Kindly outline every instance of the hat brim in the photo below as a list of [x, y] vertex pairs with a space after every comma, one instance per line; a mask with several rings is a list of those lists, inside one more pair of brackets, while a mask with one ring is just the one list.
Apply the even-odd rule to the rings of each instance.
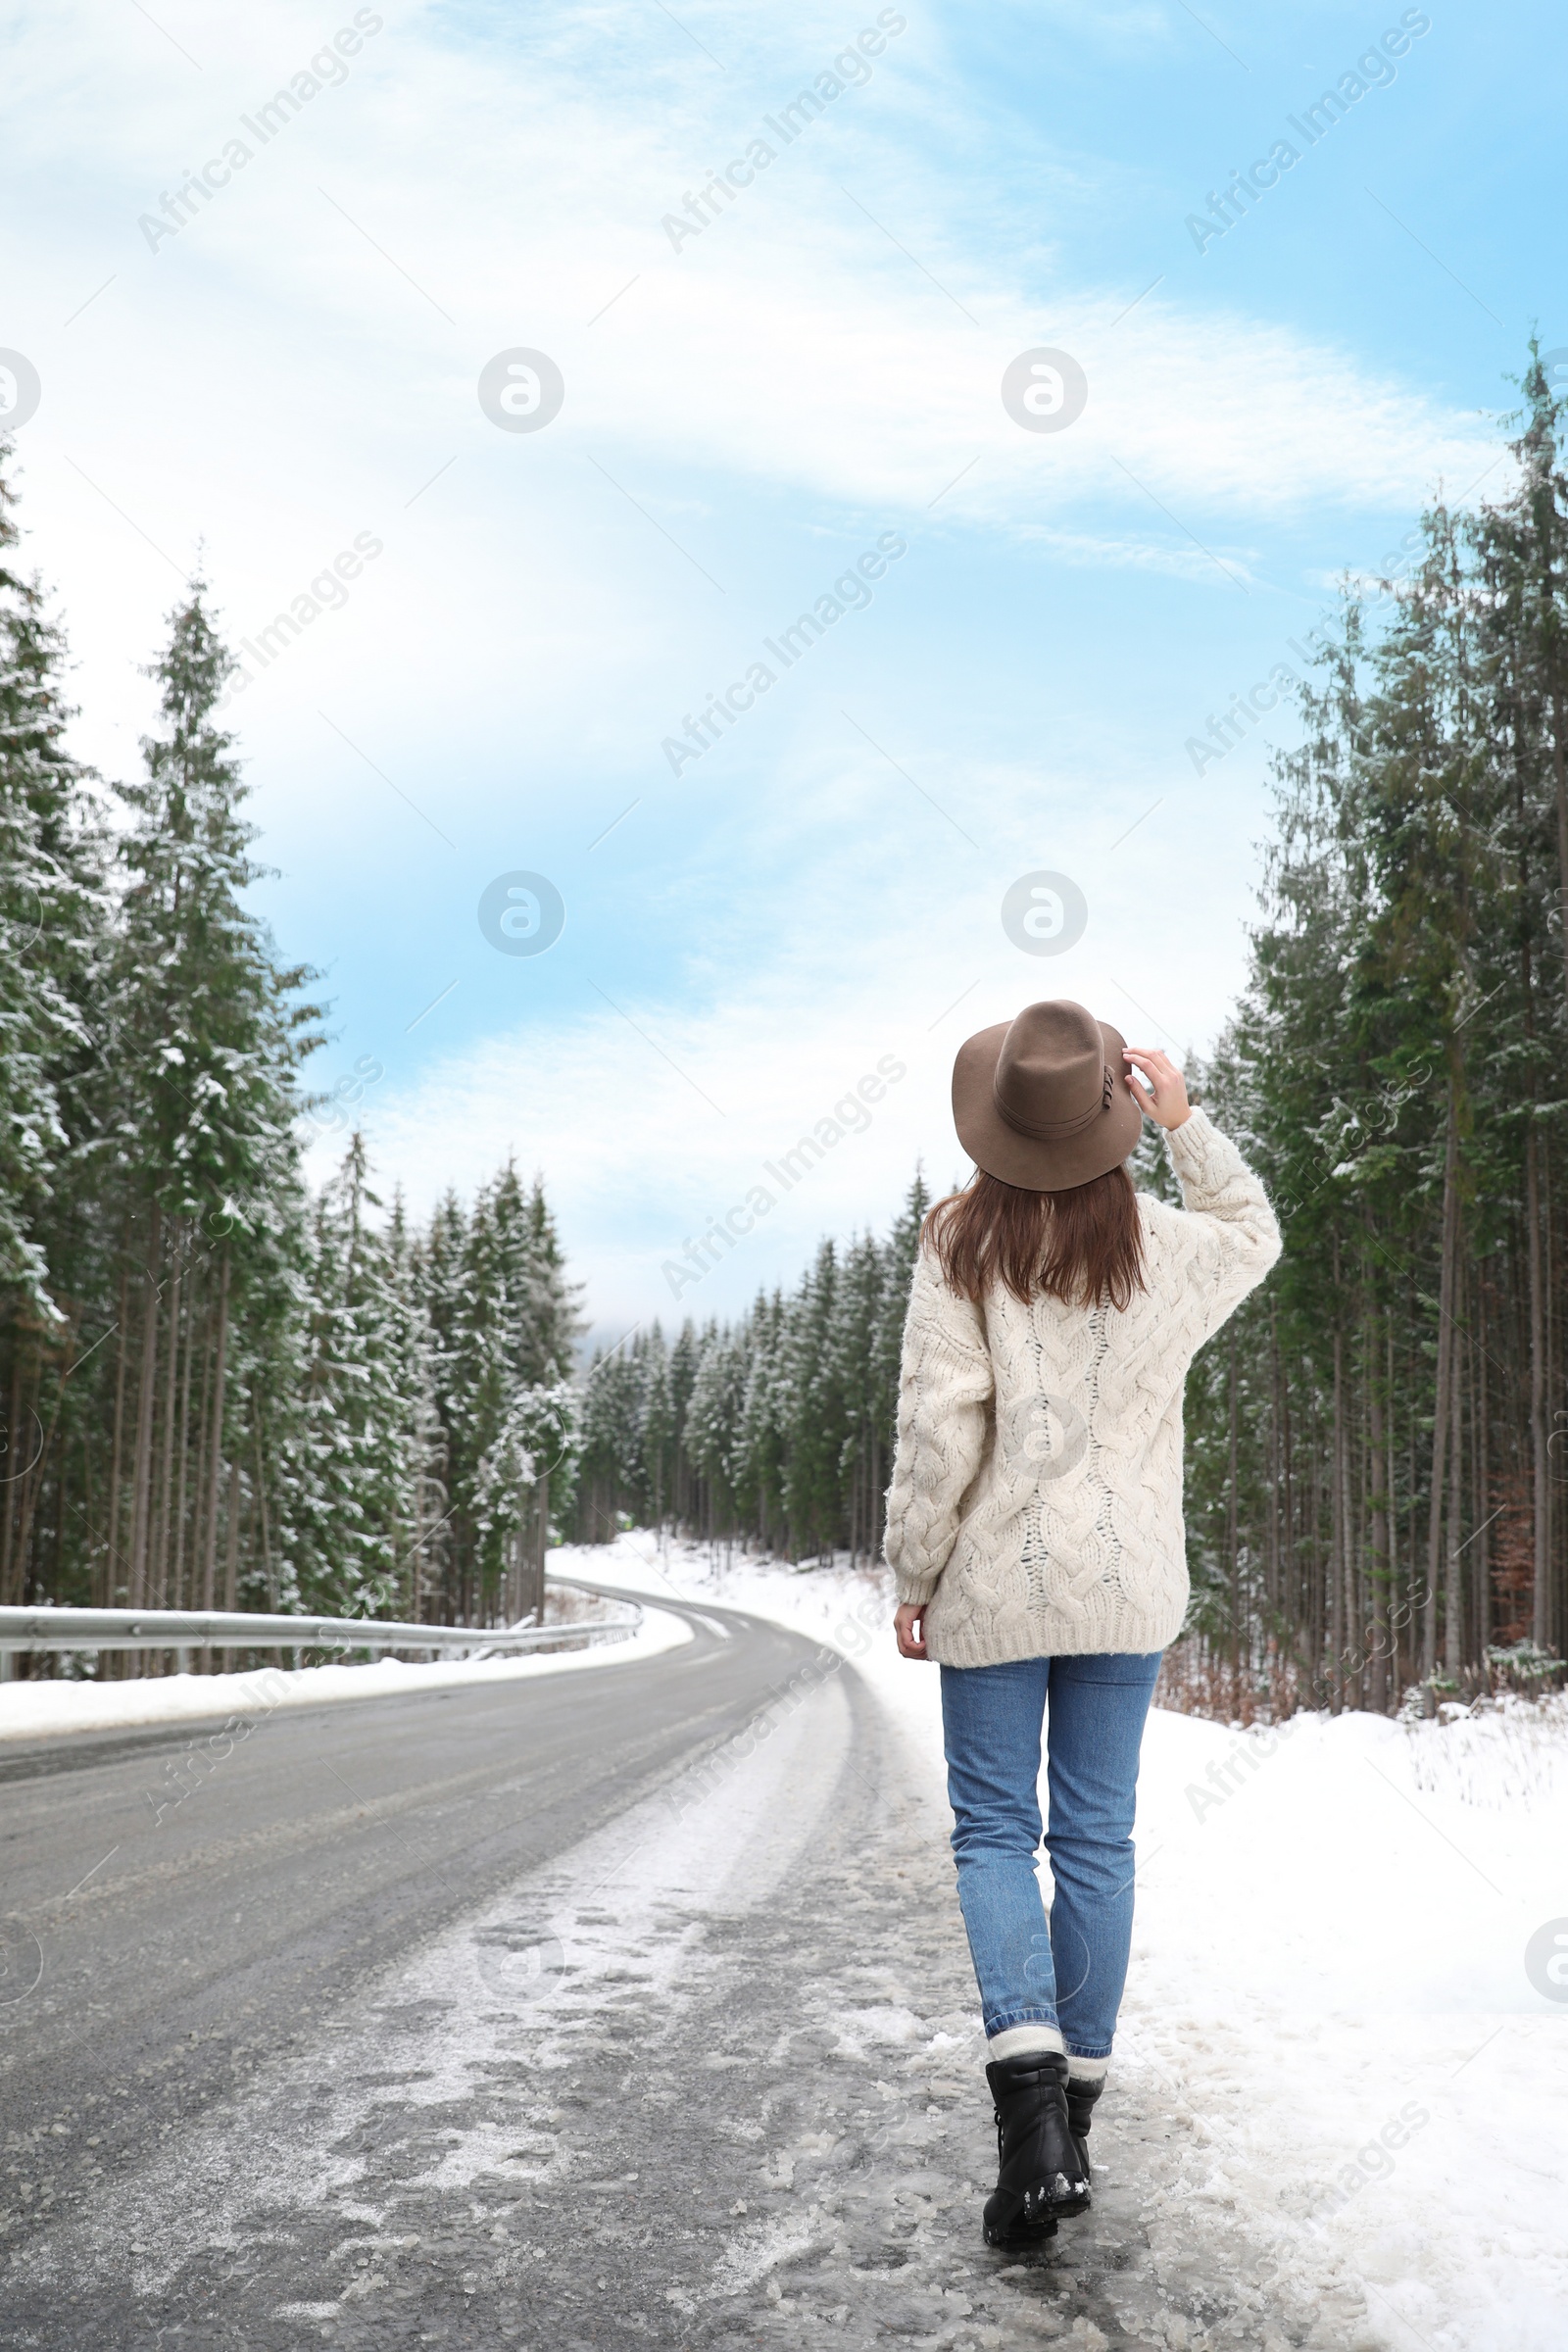
[[1021, 1189], [1052, 1191], [1072, 1189], [1111, 1170], [1131, 1154], [1140, 1137], [1144, 1116], [1126, 1074], [1124, 1038], [1108, 1024], [1099, 1021], [1106, 1065], [1115, 1075], [1110, 1105], [1079, 1133], [1059, 1139], [1036, 1139], [1019, 1134], [1004, 1121], [995, 1102], [994, 1082], [1002, 1046], [1011, 1024], [1003, 1022], [973, 1035], [959, 1048], [953, 1074], [953, 1112], [958, 1139], [979, 1169]]

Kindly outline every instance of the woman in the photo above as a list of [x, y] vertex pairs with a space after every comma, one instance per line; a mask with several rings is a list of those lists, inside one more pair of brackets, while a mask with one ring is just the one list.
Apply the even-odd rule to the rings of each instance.
[[[957, 1055], [953, 1082], [954, 1122], [977, 1172], [926, 1218], [906, 1320], [886, 1550], [898, 1591], [897, 1639], [904, 1657], [939, 1661], [959, 1900], [979, 1987], [1000, 2147], [1000, 2181], [984, 2212], [988, 2243], [1026, 2242], [1090, 2205], [1089, 2125], [1105, 2075], [1131, 1944], [1134, 1799], [1141, 1740], [1161, 1652], [1182, 1627], [1189, 1592], [1182, 1508], [1182, 1394], [1192, 1357], [1275, 1262], [1281, 1240], [1262, 1188], [1230, 1143], [1187, 1100], [1183, 1078], [1163, 1053], [1126, 1048], [1119, 1033], [1074, 1003], [1054, 1000], [969, 1038]], [[1165, 1130], [1184, 1208], [1135, 1191], [1127, 1165], [1146, 1111]], [[1049, 1924], [1038, 1882], [1040, 1737], [1049, 1707], [1047, 1847], [1054, 1889]]]

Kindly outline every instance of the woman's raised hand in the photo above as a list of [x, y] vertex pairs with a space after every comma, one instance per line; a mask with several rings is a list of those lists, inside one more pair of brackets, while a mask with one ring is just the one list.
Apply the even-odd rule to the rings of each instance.
[[1179, 1127], [1189, 1115], [1190, 1108], [1183, 1076], [1165, 1054], [1156, 1050], [1124, 1048], [1124, 1055], [1147, 1083], [1140, 1087], [1128, 1072], [1128, 1083], [1135, 1098], [1148, 1114], [1168, 1131]]

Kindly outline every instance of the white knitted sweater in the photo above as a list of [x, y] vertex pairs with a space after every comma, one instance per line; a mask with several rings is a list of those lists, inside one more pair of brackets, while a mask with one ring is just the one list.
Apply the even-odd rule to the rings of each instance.
[[1184, 1378], [1195, 1354], [1276, 1261], [1282, 1243], [1265, 1193], [1231, 1143], [1197, 1108], [1166, 1140], [1185, 1204], [1182, 1210], [1141, 1193], [1146, 1285], [1126, 1309], [1070, 1307], [1045, 1297], [1025, 1306], [1000, 1289], [978, 1306], [948, 1289], [932, 1250], [920, 1250], [904, 1337], [897, 1452], [889, 1494], [886, 1550], [901, 1600], [927, 1604], [924, 1639], [934, 1659], [961, 1668], [1051, 1654], [1156, 1651], [1180, 1631], [1189, 1595], [1182, 1504]]

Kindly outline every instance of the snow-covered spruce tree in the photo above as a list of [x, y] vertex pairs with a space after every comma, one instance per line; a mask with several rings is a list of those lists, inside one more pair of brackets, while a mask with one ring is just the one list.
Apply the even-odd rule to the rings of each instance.
[[735, 1528], [735, 1453], [740, 1431], [747, 1373], [745, 1329], [735, 1333], [710, 1321], [702, 1334], [698, 1366], [686, 1416], [684, 1443], [687, 1455], [702, 1485], [708, 1524], [701, 1530], [711, 1541]]
[[609, 1350], [596, 1350], [582, 1383], [582, 1439], [576, 1497], [576, 1528], [580, 1540], [591, 1543], [612, 1541], [624, 1521], [651, 1516], [656, 1508], [652, 1483], [646, 1473], [643, 1446], [646, 1360], [624, 1344]]
[[837, 1250], [831, 1241], [820, 1243], [814, 1262], [787, 1302], [781, 1352], [790, 1410], [786, 1428], [784, 1500], [791, 1555], [797, 1559], [830, 1550], [841, 1538], [842, 1498], [841, 1459], [846, 1429], [846, 1403], [832, 1346], [840, 1274]]
[[370, 1187], [364, 1138], [356, 1132], [337, 1175], [325, 1186], [313, 1206], [308, 1281], [310, 1343], [298, 1435], [286, 1457], [297, 1492], [291, 1515], [297, 1587], [306, 1605], [333, 1615], [389, 1615], [403, 1592], [408, 1553], [416, 1537], [420, 1460], [418, 1341], [403, 1291], [396, 1234], [372, 1218], [380, 1203]]
[[787, 1447], [787, 1400], [780, 1376], [779, 1347], [784, 1315], [782, 1293], [776, 1289], [770, 1294], [760, 1294], [753, 1307], [747, 1330], [746, 1382], [734, 1449], [736, 1501], [741, 1523], [763, 1548], [782, 1550], [788, 1545], [784, 1507], [784, 1465]]
[[201, 581], [172, 614], [170, 645], [150, 672], [160, 687], [160, 728], [143, 742], [144, 777], [117, 787], [130, 819], [115, 845], [122, 885], [92, 1082], [97, 1184], [119, 1230], [121, 1313], [114, 1346], [118, 1412], [107, 1510], [113, 1590], [132, 1605], [217, 1606], [236, 1598], [242, 1522], [257, 1532], [266, 1467], [237, 1409], [233, 1335], [246, 1319], [287, 1318], [276, 1235], [299, 1210], [297, 1069], [317, 1042], [316, 1008], [298, 998], [308, 972], [280, 967], [264, 925], [244, 900], [259, 875], [233, 741], [212, 718], [232, 662], [209, 619]]
[[584, 1441], [575, 1526], [580, 1541], [608, 1541], [623, 1521], [646, 1514], [714, 1541], [740, 1540], [805, 1561], [847, 1546], [863, 1559], [880, 1549], [885, 1486], [890, 1472], [903, 1325], [919, 1228], [931, 1197], [918, 1170], [888, 1238], [858, 1237], [841, 1250], [825, 1242], [792, 1295], [760, 1293], [747, 1316], [736, 1325], [685, 1323], [668, 1348], [657, 1328], [594, 1358], [583, 1382]]
[[40, 585], [19, 569], [9, 449], [0, 445], [0, 1603], [38, 1596], [39, 1529], [53, 1537], [51, 1582], [70, 1581], [91, 1544], [80, 1520], [101, 1406], [99, 1368], [85, 1359], [104, 1329], [102, 1227], [91, 1209], [77, 1082], [91, 1052], [91, 1023], [105, 948], [104, 837], [88, 775], [65, 749], [64, 643], [46, 612]]
[[1207, 1072], [1220, 1117], [1242, 1134], [1280, 1204], [1287, 1250], [1275, 1277], [1195, 1367], [1188, 1394], [1188, 1507], [1196, 1635], [1178, 1668], [1226, 1712], [1298, 1702], [1391, 1707], [1413, 1683], [1432, 1700], [1481, 1689], [1496, 1674], [1539, 1688], [1564, 1628], [1568, 1525], [1557, 1462], [1567, 1411], [1561, 1336], [1568, 1004], [1568, 484], [1562, 465], [1562, 412], [1534, 351], [1524, 380], [1514, 481], [1463, 522], [1434, 504], [1396, 573], [1319, 632], [1300, 750], [1278, 761], [1278, 806], [1247, 992]]
[[418, 1284], [432, 1334], [432, 1379], [446, 1517], [427, 1549], [443, 1611], [465, 1622], [485, 1622], [497, 1609], [536, 1606], [552, 1517], [568, 1508], [576, 1454], [576, 1399], [564, 1388], [579, 1322], [575, 1288], [567, 1281], [554, 1218], [539, 1180], [526, 1192], [510, 1164], [480, 1193], [467, 1216], [451, 1196], [440, 1205], [418, 1255]]
[[649, 1515], [656, 1528], [664, 1526], [672, 1490], [673, 1453], [676, 1424], [668, 1352], [661, 1326], [657, 1319], [648, 1332], [637, 1336], [643, 1373], [641, 1431], [641, 1461]]

